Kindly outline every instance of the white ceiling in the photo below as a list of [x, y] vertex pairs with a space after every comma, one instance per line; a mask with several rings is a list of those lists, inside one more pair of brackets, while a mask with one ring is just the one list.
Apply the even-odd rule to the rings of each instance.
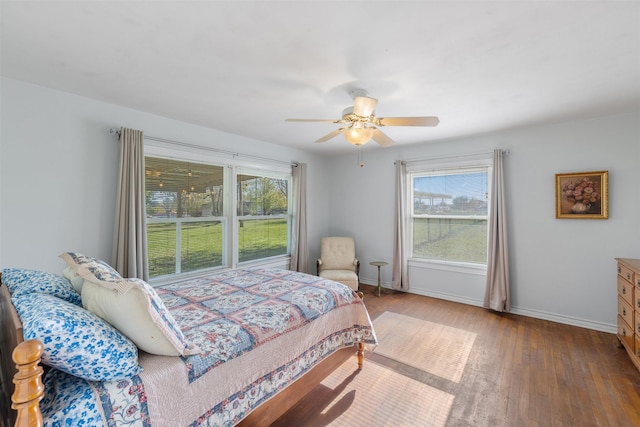
[[359, 87], [378, 100], [377, 117], [438, 115], [441, 122], [437, 128], [386, 127], [382, 130], [399, 144], [425, 142], [505, 129], [640, 110], [640, 1], [421, 1], [197, 1], [1, 1], [1, 73], [4, 77], [26, 81], [183, 121], [273, 143], [331, 155], [352, 148], [341, 136], [319, 145], [312, 142], [339, 126], [331, 123], [285, 123], [284, 118], [339, 118], [343, 109], [353, 104], [348, 90]]

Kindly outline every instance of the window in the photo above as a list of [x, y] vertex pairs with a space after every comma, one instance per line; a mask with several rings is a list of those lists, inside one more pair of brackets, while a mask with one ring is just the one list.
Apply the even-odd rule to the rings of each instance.
[[490, 168], [487, 164], [473, 167], [448, 167], [426, 170], [416, 167], [408, 173], [410, 182], [408, 188], [410, 193], [408, 198], [411, 202], [411, 217], [410, 232], [412, 258], [444, 262], [481, 264], [486, 265], [487, 257], [487, 226], [489, 194], [488, 183]]
[[[145, 160], [145, 187], [147, 222], [147, 244], [149, 263], [149, 274], [151, 278], [215, 268], [235, 266], [239, 263], [254, 261], [277, 256], [289, 256], [291, 213], [290, 203], [291, 173], [243, 170], [231, 165], [219, 165], [156, 157], [146, 155]], [[231, 192], [236, 182], [236, 192]]]
[[243, 262], [281, 255], [285, 255], [289, 253], [288, 243], [289, 229], [291, 222], [289, 216], [289, 179], [258, 174], [238, 173], [237, 178], [237, 199], [238, 245], [238, 261]]

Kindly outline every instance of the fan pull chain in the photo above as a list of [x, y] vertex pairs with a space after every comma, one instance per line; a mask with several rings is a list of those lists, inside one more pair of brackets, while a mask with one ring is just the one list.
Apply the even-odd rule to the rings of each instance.
[[361, 168], [364, 167], [364, 162], [363, 158], [362, 145], [358, 145], [358, 164]]

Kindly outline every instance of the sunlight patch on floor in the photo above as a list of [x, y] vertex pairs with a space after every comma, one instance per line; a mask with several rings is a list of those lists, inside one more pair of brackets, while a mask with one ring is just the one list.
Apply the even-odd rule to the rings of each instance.
[[321, 416], [327, 421], [321, 425], [344, 426], [432, 426], [436, 427], [445, 426], [454, 400], [454, 396], [395, 372], [370, 360], [366, 361], [362, 371], [354, 373], [353, 360], [348, 360], [321, 383], [331, 390], [340, 390], [340, 392], [325, 408]]
[[373, 321], [379, 344], [375, 349], [375, 353], [424, 371], [456, 383], [460, 382], [470, 353], [477, 334], [460, 329], [386, 311]]

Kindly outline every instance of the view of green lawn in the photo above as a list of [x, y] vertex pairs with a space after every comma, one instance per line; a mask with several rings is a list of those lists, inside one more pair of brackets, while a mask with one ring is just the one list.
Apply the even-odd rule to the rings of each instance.
[[239, 261], [241, 262], [287, 254], [287, 219], [281, 218], [277, 219], [241, 220], [238, 234], [239, 254]]
[[[207, 221], [205, 222], [183, 222], [181, 226], [181, 272], [188, 272], [222, 265], [223, 228], [220, 221]], [[287, 218], [282, 218], [269, 219], [241, 220], [239, 225], [238, 248], [240, 262], [279, 255], [287, 254]], [[147, 224], [147, 238], [150, 278], [175, 273], [176, 263], [176, 222], [171, 222]]]
[[446, 218], [442, 219], [436, 218], [415, 218], [413, 231], [414, 239], [413, 256], [420, 258], [465, 262], [485, 264], [487, 256], [487, 220], [458, 220]]

